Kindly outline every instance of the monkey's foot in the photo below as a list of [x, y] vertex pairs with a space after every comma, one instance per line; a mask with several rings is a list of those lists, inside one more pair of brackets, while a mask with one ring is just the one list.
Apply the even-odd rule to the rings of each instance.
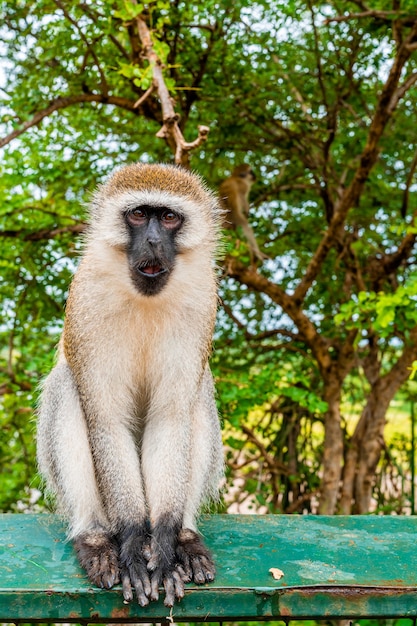
[[188, 582], [193, 581], [198, 584], [202, 584], [213, 581], [216, 573], [214, 563], [210, 553], [197, 533], [189, 529], [182, 529], [179, 534], [176, 552], [178, 561], [177, 570], [181, 576], [183, 582]]
[[124, 601], [129, 602], [133, 600], [133, 587], [139, 604], [143, 607], [148, 605], [151, 597], [151, 584], [144, 552], [148, 541], [146, 529], [143, 525], [126, 529], [121, 533], [119, 538], [120, 544], [120, 553], [121, 575]]
[[102, 588], [110, 588], [120, 581], [118, 560], [119, 554], [118, 546], [114, 538], [104, 530], [96, 529], [82, 534], [74, 539], [74, 546], [81, 566], [85, 569], [89, 579], [95, 585]]

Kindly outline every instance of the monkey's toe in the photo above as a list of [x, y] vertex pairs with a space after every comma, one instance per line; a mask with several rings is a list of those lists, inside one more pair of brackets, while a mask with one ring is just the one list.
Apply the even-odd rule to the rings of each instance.
[[214, 581], [216, 572], [212, 559], [203, 555], [190, 555], [186, 553], [182, 555], [182, 563], [177, 566], [177, 571], [184, 583], [193, 581], [197, 584], [202, 584]]
[[193, 580], [198, 584], [203, 584], [207, 582], [212, 582], [215, 577], [215, 569], [213, 561], [211, 559], [201, 555], [191, 558], [192, 564]]
[[184, 582], [194, 581], [197, 584], [202, 584], [213, 581], [216, 573], [214, 563], [208, 550], [203, 543], [199, 535], [190, 529], [182, 529], [179, 535], [178, 544], [176, 551], [179, 564], [176, 569]]

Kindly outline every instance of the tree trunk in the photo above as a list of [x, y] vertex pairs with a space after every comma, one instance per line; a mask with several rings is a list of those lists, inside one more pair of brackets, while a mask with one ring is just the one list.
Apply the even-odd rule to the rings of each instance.
[[344, 515], [351, 515], [354, 495], [356, 471], [360, 444], [366, 430], [366, 424], [367, 414], [365, 410], [361, 416], [351, 439], [348, 443], [345, 457], [345, 461], [342, 480], [341, 495], [337, 513]]
[[358, 514], [369, 512], [375, 479], [375, 473], [380, 457], [384, 442], [384, 429], [386, 421], [386, 413], [390, 403], [397, 390], [397, 386], [383, 390], [380, 389], [381, 385], [379, 384], [372, 388], [366, 405], [363, 412], [365, 427], [364, 436], [360, 438], [360, 444], [358, 449], [357, 464], [357, 468], [354, 486], [354, 498], [353, 513]]
[[344, 514], [369, 512], [377, 467], [380, 457], [384, 442], [384, 429], [386, 421], [386, 413], [391, 402], [400, 387], [407, 379], [410, 373], [409, 367], [417, 357], [417, 326], [409, 332], [409, 339], [401, 356], [389, 372], [383, 376], [379, 375], [380, 364], [377, 352], [377, 346], [372, 344], [364, 369], [371, 386], [367, 401], [350, 442], [346, 455], [339, 512]]
[[341, 427], [340, 411], [341, 385], [336, 376], [327, 382], [325, 389], [324, 398], [328, 405], [328, 410], [326, 414], [324, 427], [325, 428], [323, 462], [323, 477], [321, 482], [319, 512], [321, 514], [331, 515], [335, 513], [337, 501], [339, 493], [343, 455], [343, 435]]
[[363, 410], [350, 442], [348, 442], [346, 451], [342, 482], [341, 496], [339, 504], [339, 514], [351, 515], [354, 502], [355, 482], [356, 478], [358, 458], [361, 444], [365, 437], [369, 420], [372, 419], [372, 410], [370, 406], [370, 399], [373, 390], [380, 380], [381, 376], [381, 365], [378, 338], [371, 328], [368, 335], [368, 350], [366, 355], [362, 361], [362, 366], [366, 377], [371, 389], [371, 393], [368, 399], [366, 407]]

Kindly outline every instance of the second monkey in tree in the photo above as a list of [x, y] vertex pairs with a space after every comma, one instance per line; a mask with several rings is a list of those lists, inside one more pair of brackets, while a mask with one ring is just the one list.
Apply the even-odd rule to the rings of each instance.
[[252, 265], [255, 259], [262, 261], [268, 258], [259, 248], [255, 235], [249, 221], [249, 193], [252, 186], [256, 179], [255, 174], [248, 164], [243, 164], [238, 166], [233, 170], [232, 175], [223, 181], [219, 188], [219, 196], [222, 207], [226, 212], [223, 224], [224, 228], [230, 228], [234, 229], [241, 227], [249, 246], [250, 260]]
[[38, 423], [38, 459], [40, 469], [69, 523], [69, 536], [73, 541], [81, 564], [94, 584], [108, 589], [121, 580], [125, 601], [132, 601], [134, 593], [142, 607], [158, 597], [160, 584], [165, 588], [165, 605], [170, 606], [184, 595], [184, 582], [206, 583], [215, 579], [215, 565], [196, 528], [196, 515], [203, 501], [216, 495], [223, 468], [221, 435], [208, 361], [217, 306], [217, 288], [214, 265], [220, 218], [217, 201], [196, 176], [173, 166], [130, 165], [115, 173], [93, 198], [90, 224], [84, 254], [71, 286], [57, 363], [43, 384]]

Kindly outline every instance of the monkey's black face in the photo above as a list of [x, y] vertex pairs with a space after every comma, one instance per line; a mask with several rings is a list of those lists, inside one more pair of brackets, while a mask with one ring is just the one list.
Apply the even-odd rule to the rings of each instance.
[[134, 284], [138, 291], [144, 295], [151, 296], [160, 293], [167, 283], [171, 272], [174, 267], [177, 252], [175, 242], [175, 238], [183, 223], [183, 217], [166, 207], [139, 206], [127, 212], [124, 217], [130, 233], [130, 243], [128, 249], [128, 258], [131, 277]]

